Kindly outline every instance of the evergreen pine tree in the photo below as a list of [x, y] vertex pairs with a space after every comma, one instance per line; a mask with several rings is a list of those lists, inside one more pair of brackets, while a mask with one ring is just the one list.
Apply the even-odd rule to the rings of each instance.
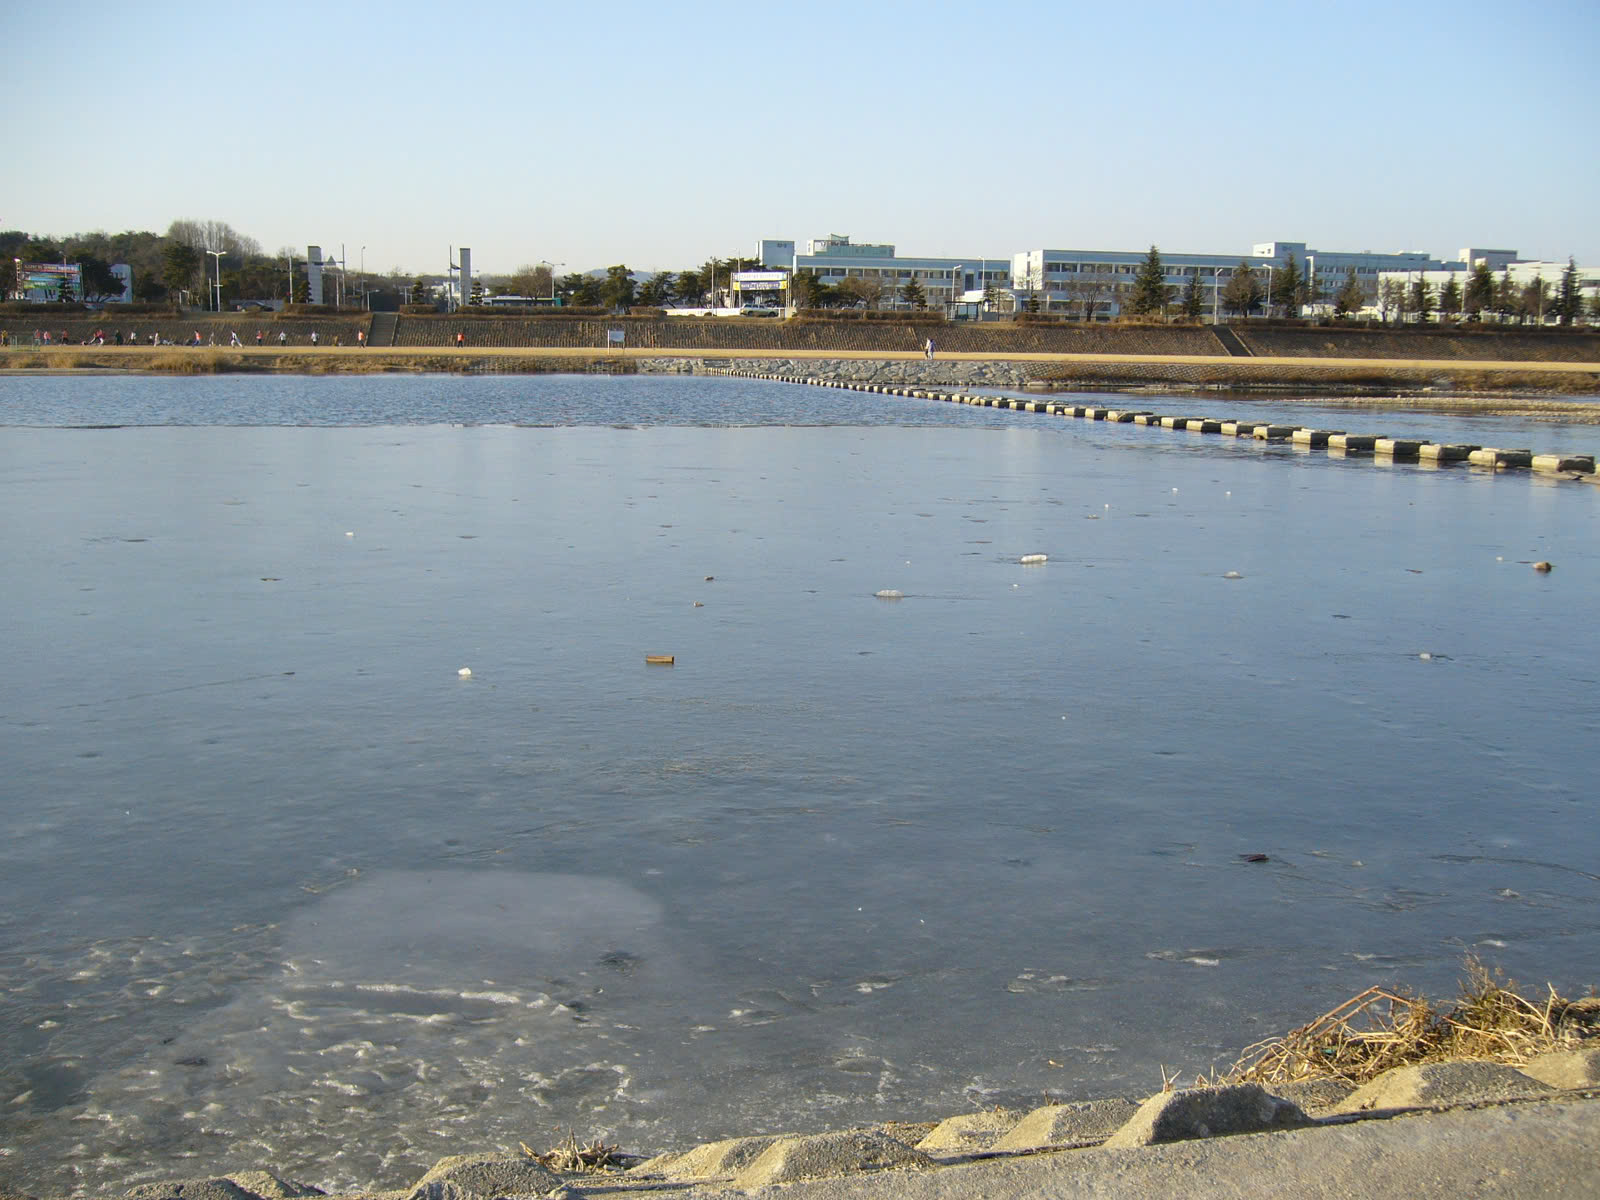
[[1353, 266], [1347, 273], [1345, 282], [1335, 297], [1334, 306], [1335, 317], [1345, 317], [1359, 311], [1365, 304], [1365, 292], [1358, 278], [1356, 270]]
[[1433, 309], [1434, 299], [1432, 288], [1420, 274], [1410, 288], [1408, 299], [1408, 308], [1416, 321], [1426, 323]]
[[1521, 309], [1521, 292], [1513, 279], [1509, 265], [1504, 270], [1495, 288], [1494, 306], [1498, 315], [1503, 319], [1519, 314]]
[[1469, 277], [1464, 297], [1464, 308], [1468, 315], [1475, 319], [1486, 309], [1492, 309], [1494, 304], [1495, 286], [1493, 275], [1486, 261], [1480, 259], [1473, 267]]
[[1438, 306], [1441, 317], [1453, 317], [1460, 313], [1462, 306], [1462, 291], [1459, 283], [1453, 275], [1439, 288]]
[[1559, 317], [1560, 324], [1564, 326], [1572, 326], [1582, 314], [1582, 302], [1580, 282], [1574, 259], [1569, 257], [1568, 265], [1563, 271], [1554, 308]]
[[1182, 298], [1182, 310], [1185, 317], [1192, 320], [1197, 320], [1201, 317], [1204, 306], [1204, 297], [1200, 282], [1199, 268], [1192, 268], [1192, 272], [1187, 278]]
[[1146, 316], [1163, 312], [1168, 298], [1164, 277], [1165, 272], [1156, 246], [1152, 244], [1146, 257], [1139, 270], [1130, 296], [1126, 306], [1127, 311], [1135, 315]]
[[1290, 318], [1299, 318], [1301, 305], [1305, 303], [1306, 281], [1298, 266], [1294, 255], [1290, 252], [1283, 267], [1276, 272], [1277, 278], [1274, 289], [1274, 299], [1283, 306], [1285, 315]]

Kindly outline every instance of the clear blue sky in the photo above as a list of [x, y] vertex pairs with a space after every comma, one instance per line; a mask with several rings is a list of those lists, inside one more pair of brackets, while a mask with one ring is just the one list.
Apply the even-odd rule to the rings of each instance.
[[1539, 3], [1057, 2], [725, 2], [497, 3], [54, 3], [8, 4], [8, 149], [0, 226], [50, 234], [166, 227], [173, 218], [223, 219], [270, 250], [316, 242], [374, 270], [442, 271], [448, 246], [471, 245], [478, 270], [496, 273], [545, 258], [582, 270], [617, 263], [670, 270], [752, 248], [758, 237], [805, 238], [833, 232], [897, 244], [902, 254], [1003, 256], [1030, 247], [1246, 252], [1256, 240], [1303, 240], [1323, 249], [1422, 250], [1447, 257], [1466, 244], [1600, 264], [1599, 6], [1592, 0]]

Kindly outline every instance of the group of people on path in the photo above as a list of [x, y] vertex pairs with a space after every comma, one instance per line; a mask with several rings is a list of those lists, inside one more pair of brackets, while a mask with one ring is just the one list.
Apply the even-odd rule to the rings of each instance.
[[[109, 338], [115, 345], [137, 346], [145, 344], [137, 330], [131, 330], [125, 335], [119, 330], [109, 333], [99, 327], [85, 340], [75, 343], [67, 329], [54, 334], [50, 329], [35, 328], [32, 332], [32, 344], [36, 347], [65, 346], [105, 346]], [[216, 330], [205, 333], [197, 329], [181, 344], [188, 347], [214, 346], [218, 344]], [[163, 339], [159, 331], [149, 334], [148, 344], [154, 346], [175, 344], [169, 339]], [[243, 348], [245, 344], [235, 330], [229, 330], [228, 346]], [[269, 339], [263, 330], [257, 329], [254, 335], [254, 343], [259, 348], [264, 348]], [[279, 330], [276, 337], [277, 346], [286, 347], [290, 341], [288, 331]], [[365, 349], [368, 343], [365, 330], [357, 330], [355, 346]], [[9, 330], [0, 332], [0, 345], [10, 346], [12, 338]], [[318, 330], [311, 330], [308, 340], [313, 347], [321, 344]], [[333, 346], [343, 346], [342, 337], [336, 334], [333, 340]]]

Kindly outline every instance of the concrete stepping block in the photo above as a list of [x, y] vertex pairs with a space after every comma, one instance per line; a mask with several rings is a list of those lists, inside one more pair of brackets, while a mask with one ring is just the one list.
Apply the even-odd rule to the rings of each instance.
[[1010, 1110], [992, 1110], [981, 1112], [962, 1114], [942, 1121], [913, 1148], [932, 1155], [969, 1154], [988, 1150], [1000, 1139], [1010, 1133], [1024, 1117], [1023, 1112]]
[[1423, 443], [1418, 450], [1419, 458], [1426, 461], [1445, 462], [1453, 462], [1466, 461], [1472, 452], [1483, 448], [1476, 444], [1453, 444]]
[[1380, 438], [1376, 441], [1374, 449], [1376, 454], [1401, 459], [1416, 459], [1423, 444], [1420, 440], [1404, 439]]
[[1377, 435], [1352, 435], [1345, 433], [1333, 433], [1328, 440], [1329, 447], [1347, 452], [1370, 452], [1375, 450], [1378, 439]]
[[1553, 1051], [1537, 1057], [1520, 1069], [1524, 1075], [1555, 1088], [1568, 1090], [1600, 1087], [1600, 1046], [1591, 1048]]
[[1138, 1113], [1140, 1105], [1121, 1097], [1046, 1106], [1031, 1112], [990, 1148], [996, 1151], [1024, 1151], [1101, 1141], [1113, 1135]]
[[845, 1131], [805, 1136], [780, 1138], [734, 1178], [734, 1186], [745, 1189], [804, 1179], [851, 1175], [888, 1170], [918, 1170], [937, 1166], [931, 1157], [885, 1134], [865, 1131]]
[[1445, 1062], [1413, 1065], [1391, 1070], [1359, 1088], [1331, 1111], [1340, 1114], [1446, 1107], [1480, 1102], [1538, 1098], [1552, 1094], [1556, 1089], [1507, 1065], [1490, 1062]]
[[1325, 1077], [1264, 1085], [1271, 1094], [1294, 1103], [1310, 1115], [1318, 1116], [1330, 1111], [1342, 1102], [1356, 1090], [1355, 1085], [1341, 1079]]
[[563, 1179], [530, 1157], [486, 1153], [482, 1154], [451, 1156], [441, 1159], [419, 1180], [410, 1193], [412, 1200], [450, 1200], [448, 1186], [485, 1197], [544, 1195], [563, 1187]]
[[1297, 1128], [1313, 1123], [1303, 1110], [1288, 1100], [1278, 1098], [1256, 1083], [1158, 1093], [1144, 1102], [1133, 1117], [1104, 1144], [1107, 1149], [1128, 1148], [1200, 1138]]
[[1556, 454], [1534, 455], [1532, 465], [1534, 470], [1554, 472], [1569, 472], [1583, 474], [1591, 474], [1595, 472], [1595, 460], [1593, 456], [1564, 456]]
[[[778, 1139], [777, 1135], [732, 1138], [699, 1145], [681, 1154], [670, 1156], [670, 1161], [660, 1163], [653, 1168], [669, 1179], [677, 1180], [732, 1176], [751, 1164]], [[651, 1164], [640, 1164], [639, 1170]]]
[[1300, 427], [1284, 425], [1259, 424], [1253, 427], [1253, 435], [1255, 439], [1268, 441], [1287, 440]]
[[1342, 433], [1339, 431], [1305, 428], [1299, 428], [1292, 434], [1291, 440], [1294, 445], [1301, 446], [1317, 447], [1328, 446], [1334, 436]]
[[1142, 413], [1134, 415], [1134, 424], [1149, 426], [1154, 425], [1163, 425], [1168, 418], [1152, 413]]
[[1527, 450], [1489, 448], [1485, 447], [1471, 452], [1468, 457], [1469, 464], [1480, 466], [1502, 468], [1531, 468], [1533, 455]]

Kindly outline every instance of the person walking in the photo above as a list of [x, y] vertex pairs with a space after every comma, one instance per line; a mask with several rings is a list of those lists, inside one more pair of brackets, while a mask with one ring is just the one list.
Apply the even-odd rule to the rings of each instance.
[[930, 361], [934, 360], [935, 354], [935, 346], [931, 337], [926, 339], [924, 348], [925, 354], [925, 358]]
[[464, 348], [464, 331], [458, 331], [456, 335], [456, 348], [460, 349]]
[[279, 339], [280, 347], [287, 345], [287, 336], [286, 331], [280, 330]]
[[310, 336], [310, 343], [315, 347], [318, 343], [318, 334], [316, 330], [312, 330]]

